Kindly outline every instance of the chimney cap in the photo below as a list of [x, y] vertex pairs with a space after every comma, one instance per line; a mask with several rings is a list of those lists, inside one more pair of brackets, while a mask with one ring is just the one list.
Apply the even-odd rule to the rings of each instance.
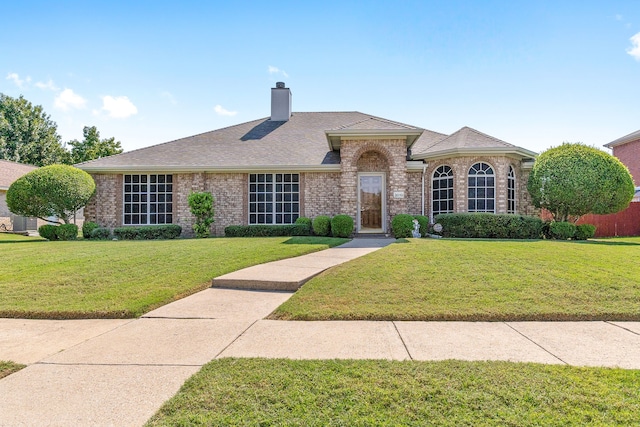
[[276, 88], [280, 89], [284, 89], [285, 87], [285, 83], [283, 82], [276, 82]]

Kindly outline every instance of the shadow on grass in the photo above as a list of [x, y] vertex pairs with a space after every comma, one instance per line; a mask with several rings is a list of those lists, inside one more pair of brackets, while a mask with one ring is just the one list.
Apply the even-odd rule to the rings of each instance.
[[349, 241], [351, 239], [341, 238], [328, 237], [312, 236], [294, 236], [283, 242], [281, 244], [312, 245], [316, 245], [320, 244], [323, 245], [327, 245], [330, 247], [334, 247], [340, 245]]
[[572, 243], [587, 244], [596, 245], [617, 246], [640, 246], [640, 243], [629, 242], [613, 241], [590, 240], [588, 241], [576, 241]]

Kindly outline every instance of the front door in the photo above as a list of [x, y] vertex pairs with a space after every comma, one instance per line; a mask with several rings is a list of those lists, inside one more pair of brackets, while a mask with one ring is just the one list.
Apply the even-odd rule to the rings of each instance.
[[358, 189], [359, 193], [358, 200], [358, 225], [359, 223], [358, 231], [362, 233], [380, 233], [385, 232], [384, 222], [385, 206], [384, 201], [385, 197], [384, 174], [380, 173], [361, 173], [358, 179]]

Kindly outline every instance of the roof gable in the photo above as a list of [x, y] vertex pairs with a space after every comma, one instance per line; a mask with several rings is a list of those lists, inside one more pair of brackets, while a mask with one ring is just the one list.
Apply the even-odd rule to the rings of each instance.
[[5, 160], [0, 160], [0, 189], [6, 190], [13, 182], [22, 176], [38, 168], [35, 166], [23, 164]]

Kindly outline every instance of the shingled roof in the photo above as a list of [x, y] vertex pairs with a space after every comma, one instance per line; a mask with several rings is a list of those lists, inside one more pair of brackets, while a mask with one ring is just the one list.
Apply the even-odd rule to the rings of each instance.
[[5, 160], [0, 160], [0, 190], [7, 190], [12, 183], [19, 178], [29, 172], [38, 168], [35, 166], [23, 164]]
[[604, 145], [605, 147], [612, 148], [616, 146], [621, 145], [638, 140], [640, 140], [640, 130], [638, 130], [615, 140], [611, 142]]
[[116, 155], [78, 164], [79, 168], [91, 172], [116, 172], [148, 170], [184, 171], [267, 170], [271, 169], [288, 170], [338, 170], [340, 162], [339, 147], [340, 136], [357, 135], [397, 135], [406, 137], [414, 159], [425, 159], [444, 153], [464, 151], [471, 148], [520, 152], [525, 157], [536, 154], [466, 127], [449, 136], [444, 134], [358, 112], [299, 112], [293, 113], [288, 121], [275, 121], [265, 118]]

